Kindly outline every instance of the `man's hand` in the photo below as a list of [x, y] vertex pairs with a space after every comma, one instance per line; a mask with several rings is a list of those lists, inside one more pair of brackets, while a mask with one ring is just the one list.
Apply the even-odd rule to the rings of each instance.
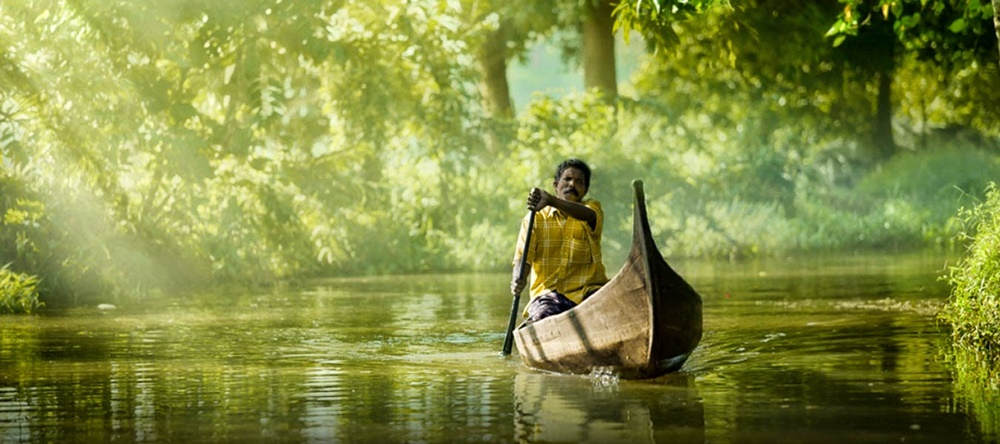
[[523, 279], [514, 278], [511, 282], [511, 290], [512, 294], [520, 294], [523, 290], [525, 286], [525, 283]]
[[520, 276], [519, 272], [521, 267], [520, 260], [514, 266], [512, 279], [510, 285], [511, 290], [512, 294], [519, 294], [524, 288], [526, 283], [524, 277]]
[[535, 211], [539, 211], [552, 203], [553, 196], [547, 192], [538, 188], [532, 188], [526, 200], [526, 209]]

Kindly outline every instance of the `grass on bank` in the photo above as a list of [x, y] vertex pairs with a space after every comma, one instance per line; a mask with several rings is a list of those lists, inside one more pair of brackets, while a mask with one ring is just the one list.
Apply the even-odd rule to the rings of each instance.
[[960, 236], [969, 242], [968, 250], [956, 266], [950, 268], [946, 278], [953, 288], [948, 305], [940, 316], [953, 326], [952, 337], [959, 345], [984, 352], [992, 356], [1000, 347], [1000, 269], [1000, 190], [994, 182], [987, 187], [985, 200], [970, 208], [961, 210], [959, 215], [964, 225]]

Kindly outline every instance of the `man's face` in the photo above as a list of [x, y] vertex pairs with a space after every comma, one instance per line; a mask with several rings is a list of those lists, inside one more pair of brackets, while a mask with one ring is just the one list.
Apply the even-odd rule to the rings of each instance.
[[554, 181], [553, 185], [558, 198], [575, 202], [580, 202], [588, 191], [585, 177], [582, 171], [573, 167], [568, 167], [562, 173], [558, 180]]

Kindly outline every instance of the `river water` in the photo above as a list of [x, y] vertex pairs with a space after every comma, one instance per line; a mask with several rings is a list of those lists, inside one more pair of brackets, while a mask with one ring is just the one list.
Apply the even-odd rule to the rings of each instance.
[[622, 380], [609, 373], [577, 376], [546, 374], [524, 367], [517, 356], [499, 356], [511, 303], [505, 274], [399, 276], [318, 281], [303, 288], [149, 298], [141, 303], [122, 303], [114, 310], [81, 307], [40, 316], [0, 316], [0, 443], [35, 442], [681, 442], [741, 443], [750, 442], [998, 442], [997, 385], [980, 385], [968, 374], [933, 315], [947, 299], [948, 286], [938, 279], [947, 263], [943, 257], [925, 254], [901, 256], [847, 256], [740, 263], [681, 262], [673, 265], [704, 297], [705, 337], [683, 371], [651, 380]]

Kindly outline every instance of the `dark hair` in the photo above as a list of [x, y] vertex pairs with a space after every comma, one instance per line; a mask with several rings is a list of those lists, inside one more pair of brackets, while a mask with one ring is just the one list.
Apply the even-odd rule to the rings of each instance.
[[563, 172], [570, 167], [578, 169], [583, 173], [587, 189], [589, 190], [591, 175], [591, 171], [588, 165], [583, 161], [577, 158], [571, 158], [566, 160], [565, 160], [558, 165], [556, 169], [554, 180], [558, 182]]

